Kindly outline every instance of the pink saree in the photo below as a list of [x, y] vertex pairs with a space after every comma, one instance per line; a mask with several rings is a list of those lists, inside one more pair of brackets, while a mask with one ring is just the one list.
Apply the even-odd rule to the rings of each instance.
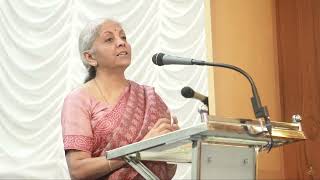
[[[134, 82], [130, 81], [129, 85], [124, 91], [120, 97], [117, 104], [113, 106], [98, 101], [93, 97], [88, 94], [84, 90], [78, 89], [69, 94], [65, 100], [62, 113], [62, 122], [64, 146], [65, 150], [73, 149], [90, 152], [93, 158], [104, 155], [105, 151], [109, 150], [129, 144], [140, 141], [154, 125], [159, 118], [169, 117], [167, 106], [155, 92], [154, 88], [140, 85]], [[171, 179], [174, 175], [176, 166], [161, 162], [144, 162], [145, 165], [161, 179]], [[135, 170], [130, 167], [126, 166], [115, 171], [103, 179], [143, 179]]]

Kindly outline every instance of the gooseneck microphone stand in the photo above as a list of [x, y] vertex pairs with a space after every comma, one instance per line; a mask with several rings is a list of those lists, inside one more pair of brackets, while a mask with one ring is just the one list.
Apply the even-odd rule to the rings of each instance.
[[267, 107], [261, 105], [261, 101], [259, 96], [258, 91], [252, 78], [249, 74], [240, 68], [233, 65], [226, 64], [222, 63], [213, 63], [204, 61], [192, 60], [191, 59], [191, 63], [194, 65], [201, 65], [219, 67], [226, 68], [234, 70], [240, 73], [244, 76], [246, 77], [246, 78], [249, 82], [250, 83], [253, 96], [251, 97], [251, 101], [254, 113], [256, 118], [262, 118], [264, 119], [266, 128], [270, 136], [270, 142], [267, 146], [269, 152], [271, 150], [273, 146], [272, 129], [272, 125], [271, 125], [269, 113]]

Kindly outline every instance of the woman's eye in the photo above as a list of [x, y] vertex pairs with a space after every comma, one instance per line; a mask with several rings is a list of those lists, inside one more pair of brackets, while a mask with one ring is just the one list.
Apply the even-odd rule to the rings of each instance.
[[122, 39], [125, 40], [127, 39], [126, 36], [122, 36]]
[[113, 40], [113, 38], [108, 38], [104, 41], [107, 42], [112, 42]]

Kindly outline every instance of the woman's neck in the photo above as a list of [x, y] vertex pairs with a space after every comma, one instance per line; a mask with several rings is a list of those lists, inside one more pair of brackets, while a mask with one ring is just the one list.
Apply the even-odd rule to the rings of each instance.
[[115, 91], [118, 92], [125, 88], [127, 85], [128, 87], [128, 82], [124, 75], [124, 72], [118, 72], [120, 73], [114, 72], [111, 73], [98, 71], [97, 72], [95, 79], [99, 84], [99, 85], [103, 91], [107, 93], [107, 92], [111, 93]]

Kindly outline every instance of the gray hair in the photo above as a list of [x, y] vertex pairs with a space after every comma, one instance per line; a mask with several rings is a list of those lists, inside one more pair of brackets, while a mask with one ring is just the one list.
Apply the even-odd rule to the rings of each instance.
[[106, 22], [111, 21], [118, 22], [114, 20], [109, 18], [100, 18], [89, 22], [83, 29], [80, 34], [79, 39], [79, 50], [81, 59], [85, 67], [89, 70], [90, 66], [87, 61], [85, 57], [84, 58], [84, 53], [92, 48], [93, 43], [98, 36], [102, 25]]

